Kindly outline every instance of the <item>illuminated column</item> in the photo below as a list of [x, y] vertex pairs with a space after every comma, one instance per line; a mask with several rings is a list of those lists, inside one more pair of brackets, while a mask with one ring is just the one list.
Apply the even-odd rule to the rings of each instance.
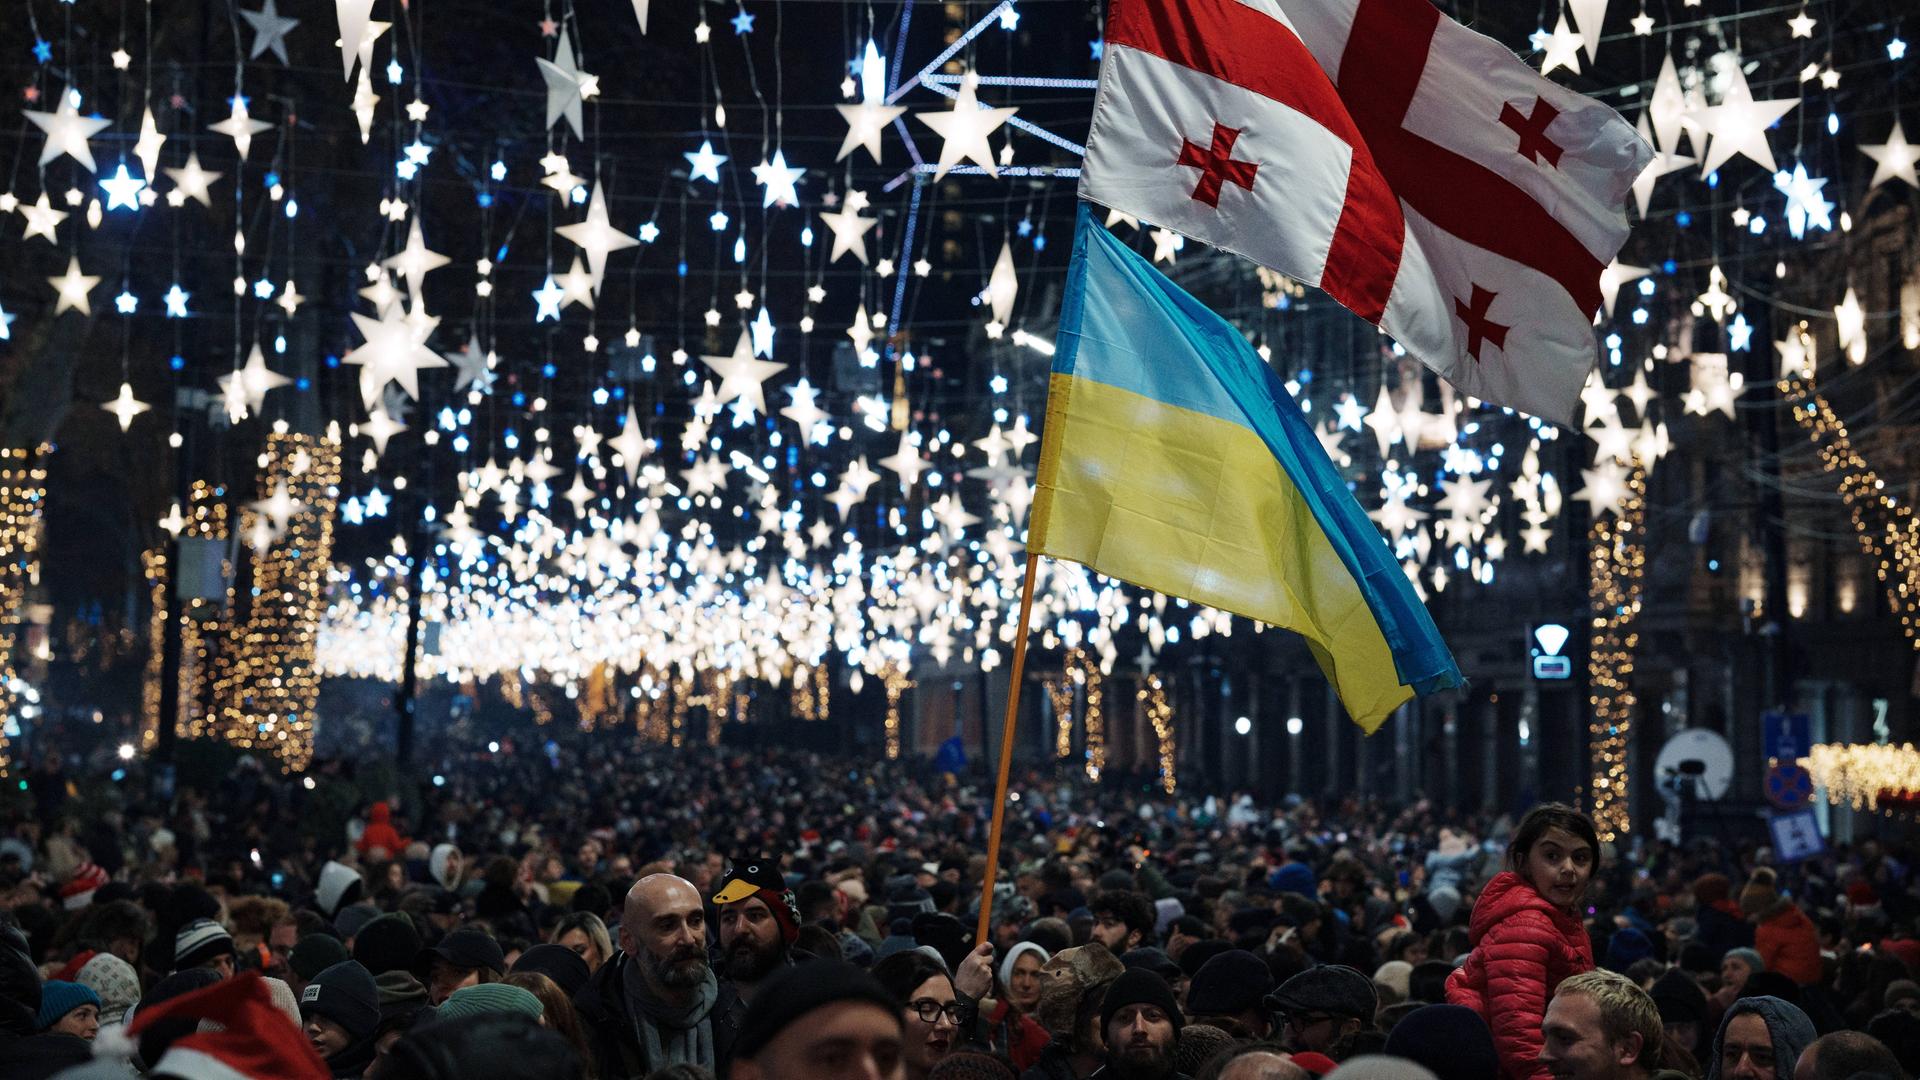
[[341, 465], [340, 444], [334, 439], [277, 431], [270, 435], [262, 459], [260, 491], [269, 498], [284, 490], [295, 509], [285, 517], [285, 528], [273, 537], [265, 511], [248, 509], [241, 520], [241, 535], [271, 542], [255, 549], [250, 611], [231, 634], [232, 662], [221, 689], [221, 734], [240, 747], [270, 751], [287, 769], [302, 770], [312, 756], [314, 712], [320, 681], [314, 666], [315, 634], [324, 610], [322, 591], [328, 569]]
[[1632, 687], [1633, 661], [1639, 638], [1633, 627], [1640, 610], [1645, 557], [1643, 534], [1645, 512], [1646, 472], [1636, 457], [1629, 475], [1627, 493], [1614, 517], [1602, 515], [1590, 526], [1589, 640], [1589, 808], [1602, 840], [1613, 840], [1630, 829], [1628, 770], [1628, 751], [1636, 703]]
[[10, 763], [4, 725], [13, 719], [17, 656], [26, 622], [26, 600], [28, 589], [37, 582], [40, 519], [44, 504], [46, 471], [37, 461], [46, 450], [0, 448], [0, 776], [6, 776]]

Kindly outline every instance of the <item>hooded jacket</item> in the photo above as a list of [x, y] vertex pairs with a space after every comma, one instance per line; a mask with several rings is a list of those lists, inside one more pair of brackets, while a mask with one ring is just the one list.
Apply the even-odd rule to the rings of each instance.
[[1777, 971], [1802, 987], [1822, 981], [1822, 962], [1817, 928], [1800, 907], [1789, 898], [1780, 897], [1761, 913], [1754, 934], [1754, 947], [1760, 954], [1768, 971]]
[[356, 845], [356, 849], [364, 855], [368, 855], [376, 848], [382, 849], [389, 860], [401, 858], [408, 843], [391, 824], [391, 808], [387, 802], [376, 802], [371, 807], [368, 825]]
[[364, 888], [364, 882], [358, 871], [338, 861], [328, 861], [322, 868], [315, 886], [314, 907], [330, 920], [344, 907], [359, 900]]
[[1737, 999], [1727, 1010], [1714, 1036], [1708, 1067], [1707, 1080], [1721, 1080], [1723, 1047], [1727, 1029], [1736, 1018], [1749, 1013], [1759, 1014], [1765, 1022], [1772, 1040], [1775, 1057], [1774, 1068], [1777, 1076], [1791, 1076], [1800, 1056], [1818, 1036], [1807, 1014], [1789, 1002], [1770, 996]]
[[[624, 992], [625, 969], [633, 960], [622, 951], [599, 968], [572, 1001], [594, 1061], [594, 1074], [601, 1080], [642, 1080], [654, 1070], [639, 1039], [634, 1018]], [[718, 1077], [727, 1075], [745, 1006], [730, 981], [720, 980], [718, 997], [710, 1014]]]
[[1505, 1080], [1525, 1080], [1547, 1077], [1549, 1071], [1536, 1060], [1542, 1045], [1541, 1026], [1548, 1002], [1562, 979], [1594, 968], [1591, 944], [1581, 923], [1572, 915], [1554, 906], [1518, 875], [1509, 871], [1496, 875], [1484, 889], [1472, 912], [1469, 931], [1473, 948], [1463, 965], [1447, 979], [1446, 1001], [1472, 1009], [1489, 1023]]

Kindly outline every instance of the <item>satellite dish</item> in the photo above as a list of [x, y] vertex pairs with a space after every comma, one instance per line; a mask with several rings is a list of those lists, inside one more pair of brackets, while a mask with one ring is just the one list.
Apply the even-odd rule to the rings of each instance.
[[1655, 771], [1663, 797], [1669, 800], [1676, 799], [1680, 782], [1694, 782], [1697, 797], [1706, 801], [1716, 800], [1725, 795], [1732, 781], [1734, 762], [1732, 749], [1724, 737], [1709, 729], [1689, 728], [1678, 732], [1665, 743], [1656, 760]]

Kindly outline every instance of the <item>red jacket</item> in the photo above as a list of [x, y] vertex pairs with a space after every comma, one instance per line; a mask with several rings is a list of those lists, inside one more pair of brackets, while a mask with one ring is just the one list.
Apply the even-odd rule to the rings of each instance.
[[1791, 900], [1782, 898], [1765, 915], [1755, 929], [1755, 948], [1760, 954], [1768, 971], [1777, 971], [1799, 985], [1805, 986], [1820, 982], [1823, 974], [1818, 934], [1815, 926], [1806, 914]]
[[363, 855], [368, 854], [376, 847], [384, 850], [386, 859], [395, 860], [402, 858], [408, 843], [391, 825], [391, 810], [386, 802], [376, 802], [371, 808], [368, 824], [356, 846]]
[[1502, 1080], [1531, 1080], [1549, 1076], [1547, 1069], [1535, 1059], [1542, 1045], [1541, 1025], [1548, 1001], [1563, 978], [1594, 968], [1591, 944], [1581, 923], [1572, 915], [1555, 907], [1513, 872], [1502, 872], [1490, 881], [1476, 902], [1469, 925], [1473, 948], [1465, 963], [1447, 979], [1447, 1002], [1476, 1010], [1489, 1024], [1500, 1060]]

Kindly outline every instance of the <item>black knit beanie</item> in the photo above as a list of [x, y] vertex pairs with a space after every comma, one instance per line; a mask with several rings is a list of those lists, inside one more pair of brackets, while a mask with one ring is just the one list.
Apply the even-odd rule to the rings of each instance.
[[844, 961], [816, 960], [780, 969], [757, 989], [741, 1023], [733, 1050], [735, 1060], [751, 1059], [791, 1024], [820, 1007], [844, 1001], [867, 1002], [878, 1006], [897, 1019], [901, 1016], [900, 1006], [872, 976]]
[[1185, 1022], [1171, 987], [1161, 975], [1146, 968], [1134, 968], [1123, 972], [1108, 989], [1101, 1010], [1101, 1026], [1103, 1034], [1114, 1015], [1123, 1008], [1133, 1005], [1153, 1005], [1167, 1015], [1177, 1036]]
[[379, 991], [374, 979], [362, 965], [352, 960], [334, 965], [319, 973], [302, 991], [299, 1004], [302, 1020], [317, 1014], [337, 1022], [356, 1043], [373, 1037], [381, 1018]]
[[403, 914], [387, 914], [374, 919], [363, 926], [355, 937], [351, 957], [375, 976], [395, 971], [409, 971], [423, 946], [423, 942], [411, 919]]

